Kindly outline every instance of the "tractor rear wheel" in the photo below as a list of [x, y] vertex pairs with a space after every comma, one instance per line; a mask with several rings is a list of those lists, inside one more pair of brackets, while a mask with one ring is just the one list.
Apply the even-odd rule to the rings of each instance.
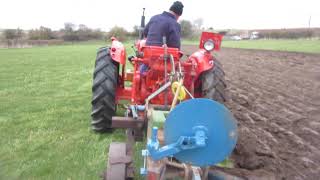
[[117, 85], [118, 77], [117, 63], [113, 61], [111, 57], [110, 58], [109, 48], [105, 47], [104, 48], [100, 48], [97, 54], [93, 76], [92, 97], [92, 114], [91, 112], [92, 119], [91, 123], [93, 131], [100, 132], [106, 132], [111, 130], [112, 115], [113, 117], [116, 111], [116, 107], [115, 98]]
[[226, 87], [225, 78], [224, 79], [225, 74], [222, 68], [221, 64], [218, 60], [214, 60], [214, 67], [211, 69], [202, 73], [201, 78], [202, 88], [201, 86], [202, 92], [202, 97], [211, 99], [219, 102], [223, 104], [227, 101], [226, 91]]

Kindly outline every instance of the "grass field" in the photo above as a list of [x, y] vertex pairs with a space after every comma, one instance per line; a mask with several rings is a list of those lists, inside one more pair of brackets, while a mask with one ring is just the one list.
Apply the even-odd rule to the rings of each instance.
[[[106, 150], [110, 142], [124, 139], [123, 131], [117, 131], [113, 134], [106, 134], [102, 135], [93, 133], [90, 128], [91, 94], [92, 74], [96, 50], [104, 44], [97, 43], [46, 47], [39, 47], [23, 49], [0, 49], [0, 179], [99, 179], [100, 173], [104, 170], [106, 161]], [[224, 47], [259, 48], [278, 48], [275, 50], [303, 50], [307, 52], [319, 52], [320, 41], [259, 41], [224, 42]], [[132, 48], [127, 48], [130, 54]]]
[[[267, 50], [286, 51], [300, 52], [315, 53], [320, 53], [320, 40], [313, 40], [300, 39], [296, 40], [252, 40], [230, 41], [223, 41], [222, 43], [222, 47], [240, 48], [251, 49], [263, 49]], [[195, 41], [191, 41], [185, 40], [187, 41], [182, 41], [186, 44], [189, 44], [198, 45], [199, 42]]]
[[31, 48], [25, 49], [0, 49], [0, 174], [0, 179], [97, 179], [105, 167], [107, 146], [110, 142], [124, 139], [122, 131], [117, 131], [113, 134], [106, 134], [102, 135], [93, 133], [90, 128], [91, 96], [92, 73], [97, 49], [104, 44], [83, 44], [81, 45], [73, 45]]

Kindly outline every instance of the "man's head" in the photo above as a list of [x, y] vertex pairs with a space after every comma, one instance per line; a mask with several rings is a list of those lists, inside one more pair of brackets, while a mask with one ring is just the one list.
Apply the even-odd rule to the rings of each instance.
[[171, 6], [169, 10], [173, 13], [174, 13], [177, 19], [182, 15], [184, 5], [183, 7], [183, 4], [179, 1], [175, 1], [172, 6]]

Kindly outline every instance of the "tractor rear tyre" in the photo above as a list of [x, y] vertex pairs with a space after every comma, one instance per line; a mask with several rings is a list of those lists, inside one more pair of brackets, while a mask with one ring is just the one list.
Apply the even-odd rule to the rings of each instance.
[[202, 73], [201, 78], [202, 88], [201, 86], [202, 92], [202, 97], [214, 100], [219, 102], [223, 104], [225, 104], [227, 100], [226, 91], [227, 86], [226, 85], [224, 76], [225, 76], [221, 63], [217, 60], [214, 60], [214, 64], [213, 68], [209, 70]]
[[97, 54], [93, 76], [92, 97], [92, 114], [91, 112], [92, 119], [91, 123], [93, 131], [100, 132], [107, 132], [111, 131], [112, 116], [115, 116], [116, 106], [115, 100], [118, 77], [117, 63], [110, 58], [109, 48], [105, 47], [104, 48], [100, 48]]

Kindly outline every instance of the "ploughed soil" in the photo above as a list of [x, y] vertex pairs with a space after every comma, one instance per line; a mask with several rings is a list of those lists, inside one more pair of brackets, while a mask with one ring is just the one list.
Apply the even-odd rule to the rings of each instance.
[[[217, 59], [222, 63], [226, 76], [230, 100], [226, 105], [233, 113], [238, 122], [239, 139], [235, 150], [232, 156], [234, 162], [235, 168], [223, 170], [246, 179], [320, 179], [320, 54], [310, 54], [304, 53], [286, 52], [224, 48], [216, 54]], [[198, 48], [194, 46], [185, 46], [181, 49], [187, 54], [195, 51]]]

